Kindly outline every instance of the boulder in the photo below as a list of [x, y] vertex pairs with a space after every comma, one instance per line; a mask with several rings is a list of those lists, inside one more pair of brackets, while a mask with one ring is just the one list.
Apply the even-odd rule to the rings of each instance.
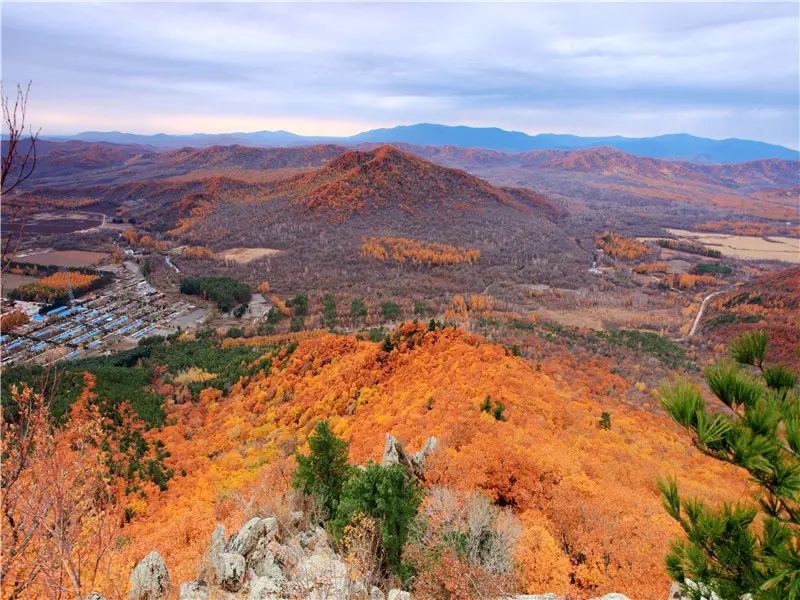
[[409, 592], [395, 589], [389, 591], [387, 600], [411, 600], [411, 596]]
[[208, 557], [211, 563], [216, 566], [219, 555], [225, 552], [226, 540], [226, 532], [225, 528], [222, 524], [218, 524], [212, 534]]
[[[686, 587], [694, 591], [699, 591], [702, 595], [703, 600], [719, 600], [719, 596], [714, 592], [708, 590], [706, 585], [701, 584], [699, 585], [690, 579], [686, 579], [685, 582]], [[692, 596], [684, 593], [683, 588], [680, 583], [674, 582], [670, 588], [669, 600], [689, 600]]]
[[433, 436], [429, 437], [423, 449], [413, 455], [409, 454], [398, 440], [392, 435], [387, 433], [384, 451], [381, 464], [386, 467], [395, 464], [400, 464], [416, 476], [421, 476], [425, 470], [425, 464], [430, 455], [434, 452], [437, 446], [437, 439]]
[[256, 517], [247, 522], [237, 533], [233, 535], [226, 547], [225, 552], [240, 554], [245, 557], [253, 551], [260, 540], [266, 537], [270, 534], [274, 536], [274, 534], [277, 529], [277, 521], [273, 518], [264, 519]]
[[369, 600], [386, 600], [385, 594], [377, 587], [373, 586], [370, 592]]
[[546, 593], [539, 595], [517, 595], [510, 598], [507, 600], [562, 600], [559, 596], [553, 593]]
[[254, 548], [246, 558], [246, 566], [248, 570], [252, 570], [257, 576], [264, 576], [269, 574], [275, 565], [275, 559], [271, 542], [265, 537], [259, 540]]
[[277, 581], [271, 577], [267, 576], [260, 576], [253, 580], [250, 586], [250, 591], [248, 596], [248, 600], [270, 600], [276, 598], [281, 594], [283, 587], [283, 581]]
[[85, 600], [107, 600], [104, 596], [97, 592], [91, 592], [86, 596]]
[[420, 467], [424, 467], [427, 460], [435, 451], [439, 442], [435, 436], [430, 436], [421, 450], [414, 454], [414, 460]]
[[348, 600], [350, 596], [350, 581], [345, 564], [334, 555], [324, 554], [315, 554], [304, 558], [299, 562], [297, 579], [308, 593], [306, 600], [322, 600], [326, 598], [335, 598], [339, 600]]
[[185, 583], [180, 586], [180, 591], [179, 600], [207, 600], [209, 595], [209, 585], [203, 581], [190, 581], [192, 582]]
[[129, 580], [130, 585], [129, 600], [158, 600], [166, 596], [172, 587], [166, 564], [158, 552], [152, 550], [142, 561], [137, 564], [132, 573]]
[[241, 588], [246, 570], [246, 564], [245, 559], [242, 555], [228, 552], [224, 552], [219, 555], [215, 564], [217, 581], [220, 586], [225, 590], [231, 592], [237, 592]]

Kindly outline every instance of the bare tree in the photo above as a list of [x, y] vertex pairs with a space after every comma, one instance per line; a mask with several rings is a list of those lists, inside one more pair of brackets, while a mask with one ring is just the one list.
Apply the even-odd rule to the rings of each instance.
[[26, 135], [26, 123], [30, 83], [24, 88], [18, 84], [16, 88], [16, 96], [13, 103], [1, 87], [3, 123], [3, 138], [2, 168], [0, 188], [3, 199], [3, 213], [6, 218], [4, 225], [6, 238], [2, 246], [2, 271], [6, 270], [20, 243], [25, 225], [31, 208], [29, 203], [9, 201], [8, 195], [29, 178], [34, 172], [37, 157], [36, 144], [40, 130], [35, 131], [29, 126]]

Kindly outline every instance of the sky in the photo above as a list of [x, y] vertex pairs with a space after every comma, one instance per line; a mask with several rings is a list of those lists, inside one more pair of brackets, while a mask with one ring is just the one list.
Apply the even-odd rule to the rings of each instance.
[[714, 138], [740, 137], [800, 148], [800, 3], [444, 3], [140, 3], [134, 2], [48, 3], [2, 2], [2, 78], [5, 87], [32, 80], [29, 120], [49, 136], [89, 130], [175, 133], [286, 130], [305, 135], [349, 135], [369, 129], [422, 122], [497, 127], [529, 133], [645, 136], [682, 132]]

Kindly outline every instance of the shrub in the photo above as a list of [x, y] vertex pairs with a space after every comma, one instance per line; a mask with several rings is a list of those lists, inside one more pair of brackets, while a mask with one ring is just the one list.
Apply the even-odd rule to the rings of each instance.
[[382, 302], [381, 306], [383, 318], [386, 320], [393, 320], [398, 317], [400, 308], [399, 305], [393, 302], [387, 302]]
[[227, 332], [226, 337], [231, 338], [239, 338], [243, 337], [244, 333], [243, 328], [231, 327]]
[[296, 332], [304, 330], [304, 317], [296, 315], [291, 318], [290, 325], [290, 332]]
[[308, 439], [310, 454], [306, 456], [296, 452], [295, 456], [298, 463], [298, 468], [294, 476], [293, 485], [296, 489], [301, 489], [307, 496], [312, 496], [323, 511], [325, 519], [334, 516], [342, 494], [342, 489], [351, 472], [348, 462], [349, 446], [348, 442], [337, 437], [331, 430], [328, 421], [320, 421]]
[[325, 324], [329, 327], [333, 327], [336, 323], [337, 317], [335, 297], [331, 294], [325, 294], [324, 299], [323, 297], [324, 309], [323, 317]]
[[365, 515], [376, 520], [380, 527], [382, 550], [386, 568], [397, 575], [404, 572], [402, 561], [403, 548], [408, 538], [411, 524], [415, 517], [422, 498], [422, 491], [417, 481], [409, 476], [405, 468], [398, 464], [385, 467], [373, 462], [362, 471], [356, 471], [344, 485], [332, 529], [337, 539], [341, 539], [346, 527], [351, 524], [358, 515]]
[[350, 315], [353, 320], [356, 320], [364, 318], [367, 316], [367, 307], [362, 299], [354, 299], [351, 303], [350, 311]]
[[598, 424], [601, 429], [606, 430], [610, 430], [612, 426], [611, 421], [611, 417], [610, 413], [603, 411], [599, 420]]
[[248, 304], [245, 303], [240, 305], [234, 310], [233, 315], [233, 316], [237, 318], [241, 318], [244, 314], [248, 308]]
[[707, 455], [743, 469], [757, 486], [752, 503], [739, 502], [712, 508], [698, 500], [681, 497], [675, 479], [659, 481], [664, 507], [684, 530], [686, 538], [673, 542], [666, 560], [667, 574], [681, 582], [691, 579], [703, 585], [683, 586], [690, 598], [717, 595], [721, 598], [740, 598], [746, 596], [774, 599], [799, 597], [800, 593], [800, 567], [797, 550], [800, 539], [800, 457], [800, 404], [796, 388], [797, 376], [783, 366], [764, 367], [767, 350], [767, 334], [760, 332], [748, 333], [731, 346], [734, 361], [721, 361], [706, 370], [706, 382], [716, 397], [733, 411], [729, 414], [708, 412], [700, 389], [686, 380], [677, 379], [673, 385], [662, 384], [661, 403], [672, 419], [693, 435], [694, 445]]
[[414, 314], [419, 315], [431, 315], [434, 313], [433, 309], [425, 302], [420, 300], [414, 302]]
[[696, 264], [692, 269], [691, 272], [698, 275], [704, 275], [708, 274], [713, 275], [727, 275], [732, 273], [732, 268], [728, 266], [715, 263], [701, 263]]
[[308, 298], [306, 294], [299, 294], [289, 302], [286, 304], [294, 308], [294, 316], [306, 316], [308, 313]]

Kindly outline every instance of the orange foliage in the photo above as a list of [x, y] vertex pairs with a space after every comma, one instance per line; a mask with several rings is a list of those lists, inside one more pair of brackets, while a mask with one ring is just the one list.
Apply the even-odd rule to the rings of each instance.
[[18, 310], [13, 312], [4, 314], [0, 319], [0, 332], [4, 334], [9, 332], [16, 328], [29, 322], [30, 320], [26, 314]]
[[183, 250], [183, 254], [188, 257], [206, 258], [210, 259], [214, 257], [214, 253], [208, 248], [203, 246], [195, 246], [193, 247], [187, 247]]
[[133, 230], [127, 230], [122, 233], [124, 238], [131, 246], [135, 246], [138, 241], [138, 237], [137, 233]]
[[[247, 516], [231, 498], [272, 498], [289, 488], [294, 462], [290, 453], [304, 442], [317, 420], [328, 418], [335, 433], [350, 440], [350, 459], [355, 463], [380, 458], [386, 433], [391, 432], [413, 449], [421, 447], [430, 434], [441, 442], [426, 479], [427, 483], [467, 492], [482, 491], [492, 502], [511, 508], [525, 526], [515, 554], [523, 569], [518, 582], [523, 591], [539, 592], [545, 589], [584, 598], [616, 591], [638, 598], [661, 597], [669, 585], [661, 559], [678, 529], [662, 509], [655, 478], [678, 470], [686, 492], [714, 503], [744, 494], [746, 480], [735, 471], [694, 451], [684, 435], [666, 417], [622, 402], [630, 385], [600, 360], [556, 356], [538, 367], [481, 338], [452, 327], [430, 332], [425, 325], [406, 323], [392, 333], [394, 349], [386, 353], [381, 344], [327, 333], [301, 341], [292, 354], [282, 353], [271, 372], [241, 380], [225, 396], [217, 390], [202, 393], [198, 402], [168, 405], [167, 423], [159, 435], [171, 452], [173, 467], [186, 470], [186, 476], [173, 479], [167, 492], [152, 494], [125, 532], [132, 541], [120, 550], [122, 560], [131, 563], [153, 548], [162, 552], [176, 580], [192, 579], [216, 521], [238, 528]], [[505, 405], [505, 422], [478, 408], [487, 396]], [[613, 414], [613, 429], [605, 431], [595, 425], [602, 411]]]
[[409, 261], [413, 264], [420, 265], [433, 266], [465, 263], [474, 264], [480, 257], [480, 250], [463, 248], [445, 244], [416, 241], [404, 238], [389, 238], [363, 237], [361, 256], [383, 261], [390, 259], [401, 264]]
[[597, 247], [603, 249], [604, 253], [612, 257], [633, 260], [644, 257], [652, 251], [649, 246], [642, 242], [624, 237], [616, 233], [606, 231], [601, 235], [595, 236]]
[[670, 288], [689, 289], [696, 286], [711, 285], [718, 283], [718, 281], [714, 276], [706, 275], [678, 274], [665, 274], [660, 281], [660, 284]]
[[665, 271], [669, 268], [667, 263], [644, 263], [635, 266], [633, 270], [637, 273], [643, 274], [647, 274], [658, 271]]
[[270, 290], [270, 286], [268, 281], [263, 281], [260, 285], [259, 289], [262, 294], [268, 294]]
[[290, 316], [291, 312], [284, 302], [281, 301], [277, 296], [273, 295], [272, 298], [272, 302], [275, 308], [277, 308], [282, 314], [286, 316]]

